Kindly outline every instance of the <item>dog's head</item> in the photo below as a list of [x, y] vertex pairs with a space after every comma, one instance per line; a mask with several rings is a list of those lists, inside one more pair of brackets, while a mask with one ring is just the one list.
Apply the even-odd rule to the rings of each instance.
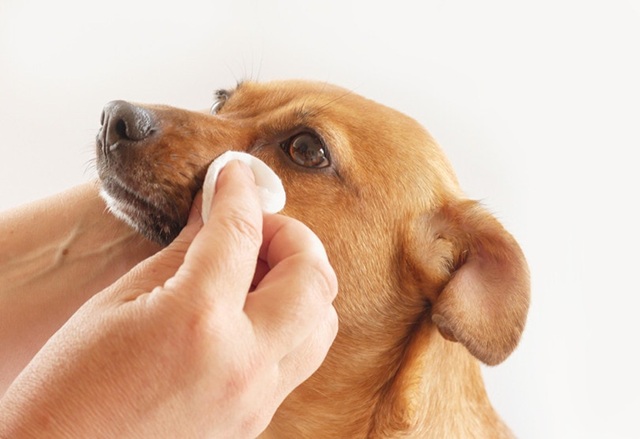
[[341, 319], [340, 339], [383, 336], [405, 339], [409, 326], [428, 319], [446, 339], [459, 341], [476, 357], [489, 365], [502, 361], [516, 346], [525, 322], [529, 298], [528, 269], [519, 246], [490, 213], [463, 195], [448, 161], [431, 136], [412, 118], [338, 87], [316, 83], [289, 81], [268, 83], [243, 83], [233, 90], [219, 92], [213, 113], [188, 111], [164, 106], [141, 106], [119, 101], [108, 104], [103, 115], [103, 125], [97, 140], [98, 168], [104, 195], [112, 211], [148, 237], [166, 245], [185, 224], [195, 193], [199, 190], [209, 163], [227, 149], [251, 153], [270, 165], [282, 179], [287, 195], [287, 205], [282, 213], [300, 219], [316, 232], [324, 243], [339, 280], [340, 292], [336, 303]]

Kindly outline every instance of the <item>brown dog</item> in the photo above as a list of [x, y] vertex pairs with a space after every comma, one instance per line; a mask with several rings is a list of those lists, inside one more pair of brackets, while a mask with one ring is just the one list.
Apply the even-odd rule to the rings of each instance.
[[463, 195], [448, 161], [430, 135], [411, 118], [345, 90], [325, 84], [292, 81], [268, 83], [242, 83], [233, 91], [219, 91], [213, 114], [192, 112], [163, 106], [136, 106], [119, 100], [106, 105], [97, 144], [98, 168], [105, 196], [112, 210], [149, 238], [168, 244], [182, 228], [209, 163], [227, 149], [252, 153], [272, 167], [281, 178], [288, 196], [283, 214], [298, 218], [312, 228], [324, 243], [339, 280], [340, 291], [335, 303], [340, 317], [340, 331], [322, 367], [286, 399], [263, 436], [270, 438], [503, 438], [512, 436], [487, 399], [478, 360], [491, 365], [502, 362], [516, 347], [524, 327], [529, 303], [529, 275], [520, 247], [491, 214]]

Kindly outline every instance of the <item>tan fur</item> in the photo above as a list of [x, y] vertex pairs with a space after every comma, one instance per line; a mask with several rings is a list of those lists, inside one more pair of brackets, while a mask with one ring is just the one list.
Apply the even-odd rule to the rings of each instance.
[[[338, 276], [340, 289], [336, 304], [340, 319], [340, 332], [323, 366], [283, 402], [263, 436], [267, 438], [504, 438], [512, 436], [493, 409], [485, 392], [478, 359], [490, 365], [503, 361], [516, 347], [525, 323], [529, 300], [528, 268], [519, 246], [494, 218], [476, 202], [466, 199], [447, 160], [431, 136], [411, 118], [338, 87], [316, 83], [291, 81], [267, 83], [242, 83], [215, 116], [160, 106], [147, 106], [157, 123], [158, 133], [117, 156], [118, 167], [102, 167], [101, 178], [116, 177], [134, 193], [173, 212], [176, 221], [183, 223], [209, 163], [227, 149], [246, 151], [268, 163], [282, 179], [288, 196], [284, 214], [298, 218], [310, 226], [324, 242]], [[295, 165], [277, 145], [299, 129], [312, 129], [323, 138], [333, 161], [332, 168], [312, 170]]]

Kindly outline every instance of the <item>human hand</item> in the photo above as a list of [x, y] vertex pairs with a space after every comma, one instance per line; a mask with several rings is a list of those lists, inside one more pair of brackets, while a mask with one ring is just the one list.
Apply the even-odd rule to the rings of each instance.
[[331, 304], [338, 290], [335, 275], [318, 238], [300, 222], [280, 215], [262, 215], [249, 168], [233, 161], [221, 173], [209, 220], [203, 226], [198, 210], [193, 208], [186, 228], [170, 246], [135, 267], [131, 272], [90, 300], [54, 335], [11, 386], [0, 403], [0, 437], [19, 437], [23, 434], [52, 437], [255, 437], [265, 428], [283, 399], [320, 366], [337, 332], [337, 316]]

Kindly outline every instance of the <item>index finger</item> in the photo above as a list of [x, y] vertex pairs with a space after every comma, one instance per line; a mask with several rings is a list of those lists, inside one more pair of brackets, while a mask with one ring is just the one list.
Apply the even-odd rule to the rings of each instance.
[[245, 312], [251, 321], [258, 337], [262, 338], [262, 345], [267, 346], [276, 356], [283, 357], [305, 340], [318, 325], [320, 319], [325, 319], [338, 290], [337, 278], [328, 260], [324, 247], [318, 237], [304, 225], [297, 220], [279, 215], [267, 215], [264, 219], [264, 242], [260, 254], [268, 263], [270, 270], [258, 284], [253, 292], [248, 296], [245, 307]]

